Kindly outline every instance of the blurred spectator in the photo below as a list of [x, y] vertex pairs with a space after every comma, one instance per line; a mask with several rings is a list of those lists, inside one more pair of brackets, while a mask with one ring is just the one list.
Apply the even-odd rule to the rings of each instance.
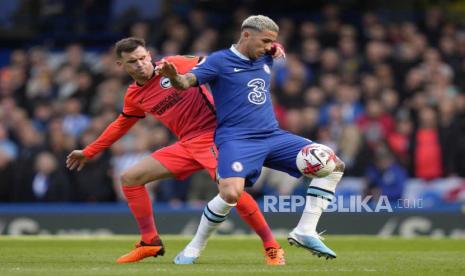
[[385, 112], [384, 108], [380, 102], [375, 99], [370, 99], [366, 104], [366, 113], [358, 118], [357, 123], [363, 134], [369, 147], [374, 148], [385, 141], [386, 137], [390, 135], [394, 129], [394, 121], [391, 115]]
[[54, 118], [49, 124], [48, 131], [46, 135], [47, 147], [50, 152], [55, 155], [58, 160], [60, 166], [64, 166], [67, 154], [74, 148], [75, 140], [72, 135], [65, 133], [63, 126], [64, 126], [62, 118]]
[[355, 39], [351, 37], [341, 37], [338, 43], [338, 50], [340, 54], [340, 60], [341, 58], [340, 67], [341, 73], [345, 76], [350, 76], [352, 80], [352, 78], [356, 78], [356, 75], [360, 68], [362, 61], [362, 57], [359, 55], [358, 50], [357, 43]]
[[413, 145], [414, 155], [414, 170], [415, 176], [424, 179], [429, 180], [443, 176], [444, 171], [443, 164], [443, 154], [440, 142], [440, 134], [438, 128], [437, 114], [436, 114], [435, 110], [429, 107], [424, 107], [419, 112], [419, 126], [415, 133]]
[[392, 89], [384, 89], [380, 94], [381, 102], [383, 106], [384, 110], [392, 116], [396, 114], [400, 105], [399, 95], [397, 91]]
[[8, 138], [7, 130], [6, 130], [4, 126], [0, 124], [0, 151], [2, 151], [9, 159], [13, 160], [17, 158], [18, 152], [18, 148], [16, 144]]
[[0, 180], [1, 178], [0, 185], [0, 202], [8, 202], [13, 201], [14, 197], [12, 186], [16, 184], [15, 177], [15, 170], [14, 163], [11, 157], [7, 154], [0, 148]]
[[76, 138], [80, 136], [80, 135], [88, 126], [90, 122], [90, 118], [86, 115], [81, 112], [82, 107], [81, 106], [81, 102], [76, 98], [70, 98], [65, 101], [64, 111], [65, 113], [63, 120], [63, 129], [65, 133], [72, 136]]
[[37, 202], [59, 202], [71, 200], [71, 193], [72, 191], [70, 183], [65, 174], [63, 168], [57, 164], [57, 159], [49, 152], [42, 152], [37, 155], [35, 162], [34, 169], [24, 181], [18, 184], [16, 195], [16, 200], [20, 201]]
[[435, 46], [437, 43], [440, 36], [440, 34], [441, 28], [444, 22], [443, 21], [443, 14], [440, 8], [438, 7], [433, 7], [426, 11], [424, 15], [424, 20], [420, 25], [422, 32], [424, 32], [428, 38], [429, 43]]
[[353, 123], [364, 113], [364, 108], [359, 100], [360, 100], [360, 90], [356, 87], [350, 85], [344, 84], [340, 84], [337, 89], [336, 93], [334, 96], [334, 100], [325, 106], [322, 111], [321, 118], [321, 124], [327, 124], [330, 118], [329, 113], [331, 109], [335, 106], [341, 113], [342, 121], [347, 124]]
[[438, 127], [440, 135], [441, 147], [444, 172], [444, 176], [452, 176], [458, 173], [456, 166], [456, 164], [462, 162], [457, 159], [457, 148], [450, 145], [457, 145], [461, 144], [460, 136], [460, 123], [458, 117], [457, 119], [456, 104], [453, 98], [449, 98], [442, 100], [439, 104], [438, 123]]
[[16, 184], [25, 183], [29, 181], [31, 171], [34, 167], [34, 163], [37, 155], [45, 149], [44, 140], [44, 136], [35, 129], [31, 124], [21, 124], [21, 125], [16, 131], [16, 135], [21, 146], [16, 164]]
[[394, 157], [386, 147], [381, 147], [375, 151], [374, 164], [369, 166], [366, 171], [366, 177], [368, 185], [368, 194], [373, 195], [375, 200], [379, 198], [379, 196], [383, 195], [388, 197], [389, 201], [395, 202], [402, 197], [404, 187], [408, 178], [408, 174], [405, 168], [396, 162]]
[[75, 92], [72, 96], [77, 98], [80, 100], [83, 112], [87, 114], [90, 113], [90, 108], [93, 101], [96, 93], [95, 88], [95, 81], [92, 75], [89, 71], [85, 70], [79, 70], [77, 76], [77, 88]]
[[396, 126], [394, 131], [387, 136], [387, 143], [391, 150], [393, 154], [399, 162], [402, 165], [406, 168], [410, 168], [411, 160], [410, 154], [412, 145], [411, 144], [411, 138], [413, 134], [413, 123], [407, 114], [400, 113], [396, 120]]
[[[101, 154], [97, 155], [86, 163], [86, 169], [79, 172], [72, 172], [73, 176], [73, 185], [75, 188], [75, 200], [86, 202], [107, 202], [116, 200], [116, 195], [113, 187], [113, 183], [109, 152], [106, 151]], [[88, 145], [97, 138], [91, 131], [87, 131], [82, 134], [80, 144], [84, 145]]]
[[366, 47], [366, 57], [364, 65], [363, 63], [361, 69], [363, 72], [374, 73], [375, 71], [376, 66], [384, 63], [388, 61], [388, 58], [390, 54], [390, 49], [385, 43], [378, 41], [369, 41]]
[[344, 127], [340, 136], [338, 152], [338, 156], [343, 160], [346, 166], [346, 170], [348, 175], [356, 175], [358, 176], [362, 174], [362, 169], [360, 167], [364, 166], [367, 162], [367, 160], [364, 162], [360, 160], [364, 158], [360, 155], [364, 153], [362, 152], [363, 142], [363, 137], [359, 129], [353, 123]]

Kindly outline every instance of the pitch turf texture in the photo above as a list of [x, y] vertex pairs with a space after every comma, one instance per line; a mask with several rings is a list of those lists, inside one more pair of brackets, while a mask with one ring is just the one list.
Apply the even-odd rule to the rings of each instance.
[[120, 236], [96, 238], [70, 237], [0, 237], [0, 275], [151, 275], [173, 275], [177, 274], [190, 275], [278, 275], [287, 274], [302, 275], [310, 273], [332, 275], [336, 274], [355, 275], [370, 273], [413, 275], [442, 275], [446, 274], [465, 275], [465, 239], [442, 239], [420, 238], [410, 239], [357, 236], [327, 236], [325, 242], [338, 253], [336, 260], [326, 260], [313, 256], [308, 252], [300, 248], [291, 247], [284, 239], [279, 239], [286, 252], [287, 265], [280, 267], [271, 267], [264, 264], [261, 245], [257, 237], [251, 236], [217, 236], [213, 238], [197, 264], [190, 266], [180, 266], [172, 264], [173, 256], [180, 251], [190, 238], [179, 236], [164, 236], [163, 238], [167, 251], [164, 257], [148, 258], [138, 263], [126, 264], [115, 264], [115, 259], [129, 250], [138, 237], [134, 236]]

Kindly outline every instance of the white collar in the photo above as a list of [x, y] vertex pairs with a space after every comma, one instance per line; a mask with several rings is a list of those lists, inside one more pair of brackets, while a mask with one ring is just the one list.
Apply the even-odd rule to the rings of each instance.
[[235, 45], [237, 44], [233, 44], [232, 46], [231, 44], [230, 50], [236, 55], [240, 58], [246, 60], [250, 60], [250, 59], [242, 54], [237, 50]]

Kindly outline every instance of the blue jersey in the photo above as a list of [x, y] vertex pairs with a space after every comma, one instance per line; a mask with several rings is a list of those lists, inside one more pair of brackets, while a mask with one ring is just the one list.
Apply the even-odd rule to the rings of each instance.
[[217, 127], [215, 137], [215, 141], [217, 145], [230, 140], [265, 137], [278, 130], [279, 130], [273, 109], [270, 94], [270, 89], [271, 67], [273, 63], [273, 58], [269, 55], [265, 55], [255, 60], [251, 60], [241, 54], [233, 46], [229, 49], [226, 49], [215, 52], [195, 67], [191, 71], [196, 77], [199, 84], [203, 84], [208, 83], [212, 92], [216, 108], [217, 118]]

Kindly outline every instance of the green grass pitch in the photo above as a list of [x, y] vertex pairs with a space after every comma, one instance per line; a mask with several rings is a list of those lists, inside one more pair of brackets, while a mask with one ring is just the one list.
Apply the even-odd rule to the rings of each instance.
[[264, 264], [260, 240], [254, 236], [217, 236], [211, 239], [207, 248], [197, 264], [190, 266], [179, 266], [172, 264], [173, 257], [189, 241], [190, 237], [174, 236], [162, 236], [168, 253], [163, 257], [146, 259], [138, 263], [122, 264], [115, 263], [115, 259], [121, 255], [127, 253], [138, 238], [137, 236], [117, 236], [97, 238], [91, 237], [0, 237], [0, 275], [173, 275], [177, 274], [190, 275], [277, 275], [288, 274], [301, 275], [310, 273], [332, 275], [336, 274], [355, 275], [370, 273], [394, 275], [445, 275], [465, 275], [465, 239], [446, 239], [417, 238], [411, 239], [370, 237], [366, 236], [327, 236], [325, 241], [339, 256], [334, 260], [326, 260], [313, 256], [305, 250], [289, 246], [283, 238], [279, 240], [285, 249], [287, 265], [280, 267], [271, 267]]

